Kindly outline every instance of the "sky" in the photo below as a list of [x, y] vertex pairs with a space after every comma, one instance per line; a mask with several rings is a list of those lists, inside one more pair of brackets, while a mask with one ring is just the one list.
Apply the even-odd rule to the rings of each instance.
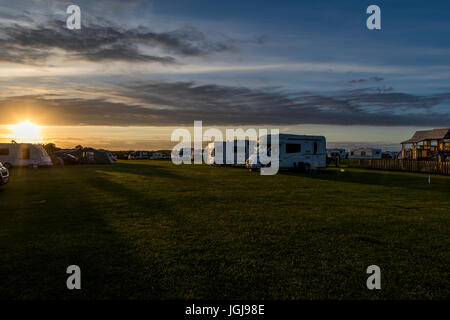
[[[80, 145], [120, 150], [171, 148], [170, 135], [175, 128], [191, 128], [195, 120], [202, 120], [205, 128], [276, 128], [285, 133], [325, 135], [330, 146], [381, 146], [385, 149], [396, 149], [418, 129], [450, 127], [450, 2], [437, 0], [432, 2], [395, 0], [383, 1], [348, 0], [324, 1], [281, 0], [277, 1], [157, 0], [62, 1], [56, 0], [0, 0], [0, 142], [14, 138], [13, 125], [27, 120], [41, 126], [40, 138], [44, 142], [53, 142], [62, 147]], [[381, 8], [381, 30], [370, 30], [366, 28], [367, 7], [373, 3]], [[68, 30], [66, 8], [75, 3], [81, 8], [82, 29]]]

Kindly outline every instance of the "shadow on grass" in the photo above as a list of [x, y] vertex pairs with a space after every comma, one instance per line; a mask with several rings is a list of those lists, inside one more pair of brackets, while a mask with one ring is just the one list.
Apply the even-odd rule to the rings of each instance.
[[[230, 257], [229, 247], [224, 246], [223, 239], [214, 237], [209, 233], [217, 231], [216, 220], [204, 218], [199, 225], [194, 223], [189, 213], [198, 210], [191, 201], [192, 210], [180, 212], [175, 205], [164, 200], [152, 198], [151, 193], [132, 189], [125, 183], [111, 181], [109, 174], [98, 173], [96, 179], [89, 182], [93, 188], [100, 189], [117, 198], [125, 198], [129, 206], [124, 214], [123, 218], [115, 217], [120, 219], [121, 226], [130, 225], [130, 229], [124, 228], [129, 239], [134, 237], [134, 241], [141, 244], [137, 251], [155, 264], [147, 268], [148, 275], [141, 275], [143, 279], [157, 277], [163, 280], [158, 298], [163, 299], [195, 298], [204, 299], [230, 299], [238, 297], [247, 298], [256, 298], [255, 291], [259, 297], [271, 297], [267, 289], [269, 285], [275, 287], [280, 284], [275, 280], [284, 278], [274, 270], [268, 278], [269, 271], [261, 272], [261, 266], [243, 264], [236, 256]], [[141, 230], [137, 236], [132, 235], [136, 230]], [[152, 291], [148, 289], [149, 294], [147, 298], [151, 296]], [[198, 214], [193, 220], [198, 222]], [[145, 226], [142, 230], [138, 225]]]
[[170, 166], [166, 167], [155, 164], [150, 162], [147, 164], [128, 162], [120, 162], [113, 165], [109, 166], [102, 167], [102, 170], [107, 171], [112, 171], [116, 172], [132, 174], [146, 176], [151, 176], [169, 178], [176, 178], [180, 179], [184, 177], [179, 175], [178, 175], [172, 171]]
[[[7, 299], [112, 299], [118, 298], [153, 299], [172, 296], [166, 290], [161, 280], [165, 278], [164, 264], [150, 259], [143, 260], [138, 253], [134, 243], [129, 241], [128, 234], [123, 234], [111, 224], [111, 220], [117, 219], [115, 200], [125, 196], [125, 207], [117, 212], [124, 213], [124, 220], [135, 220], [137, 213], [159, 215], [174, 212], [167, 207], [167, 203], [132, 190], [110, 180], [108, 175], [96, 172], [100, 169], [109, 172], [130, 173], [145, 176], [181, 179], [177, 175], [160, 166], [152, 164], [119, 163], [112, 166], [84, 166], [83, 177], [79, 176], [81, 167], [65, 167], [58, 171], [52, 171], [54, 177], [64, 174], [64, 181], [39, 182], [42, 188], [36, 189], [36, 179], [42, 179], [41, 172], [37, 175], [27, 174], [9, 190], [0, 190], [3, 196], [12, 195], [14, 204], [2, 206], [5, 210], [0, 228], [0, 298]], [[69, 265], [79, 265], [82, 272], [82, 290], [69, 291], [66, 287], [67, 274], [66, 270]], [[34, 197], [45, 199], [45, 202], [34, 203], [29, 196], [30, 191]], [[16, 171], [16, 176], [32, 171], [21, 172]], [[100, 197], [92, 196], [93, 191], [99, 193]], [[65, 190], [60, 190], [61, 182]], [[172, 215], [170, 220], [177, 220]]]
[[[196, 206], [196, 200], [205, 195], [198, 192], [179, 200], [179, 191], [196, 185], [180, 186], [170, 195], [153, 193], [160, 185], [146, 189], [112, 174], [114, 172], [133, 173], [151, 177], [167, 177], [179, 179], [176, 174], [165, 175], [173, 167], [155, 164], [119, 163], [113, 166], [91, 166], [68, 168], [45, 175], [30, 174], [13, 183], [4, 195], [10, 203], [1, 202], [0, 227], [0, 297], [21, 299], [172, 299], [187, 298], [210, 299], [251, 299], [303, 297], [334, 298], [369, 296], [365, 287], [364, 256], [375, 257], [377, 261], [394, 261], [391, 267], [412, 259], [406, 254], [397, 261], [370, 248], [380, 246], [382, 252], [389, 252], [390, 238], [380, 233], [380, 239], [364, 231], [368, 220], [353, 224], [342, 224], [328, 220], [300, 220], [295, 212], [285, 212], [287, 216], [265, 221], [267, 207], [256, 207], [262, 214], [251, 217], [245, 209], [227, 211], [243, 204], [214, 206], [209, 200], [206, 210]], [[364, 172], [360, 175], [340, 176], [327, 170], [316, 175], [308, 175], [297, 173], [280, 173], [316, 179], [361, 183], [360, 179], [378, 180]], [[69, 291], [66, 287], [66, 267], [73, 264], [80, 265], [82, 272], [82, 291]], [[424, 241], [414, 247], [399, 233], [402, 241], [395, 247], [433, 249], [429, 255], [444, 252], [445, 242], [436, 236], [437, 232], [432, 237], [434, 245], [423, 247]], [[428, 273], [428, 278], [441, 287], [447, 259], [442, 255], [442, 262], [431, 263], [434, 271]], [[419, 250], [419, 258], [429, 262], [433, 261]], [[414, 234], [414, 239], [427, 235], [419, 229]], [[403, 289], [401, 280], [411, 281], [406, 278], [392, 282]], [[393, 297], [401, 297], [389, 291], [382, 291]], [[407, 274], [407, 270], [400, 265], [398, 269]], [[178, 203], [185, 200], [187, 209]], [[177, 169], [182, 178], [189, 177]], [[133, 170], [132, 166], [143, 166], [138, 170]], [[342, 264], [344, 258], [352, 263]], [[368, 172], [376, 176], [382, 172]], [[448, 292], [441, 289], [441, 297]], [[394, 228], [401, 231], [404, 225]]]
[[[0, 231], [0, 295], [2, 299], [130, 299], [156, 299], [165, 294], [161, 280], [164, 274], [159, 264], [143, 260], [135, 254], [136, 248], [111, 225], [108, 215], [113, 206], [102, 207], [101, 199], [97, 202], [89, 193], [94, 191], [90, 186], [80, 190], [76, 185], [77, 192], [72, 194], [70, 198], [50, 198], [47, 203], [36, 206], [28, 206], [14, 213], [14, 219], [6, 219], [7, 223], [2, 225]], [[81, 269], [82, 289], [70, 291], [66, 286], [67, 277], [66, 270], [69, 265], [78, 265]], [[98, 185], [110, 188], [119, 188], [99, 179]], [[24, 194], [18, 201], [28, 203]]]
[[428, 175], [389, 171], [352, 169], [344, 168], [344, 172], [342, 172], [338, 169], [332, 168], [334, 169], [322, 170], [311, 174], [285, 170], [280, 170], [279, 174], [302, 177], [313, 179], [324, 180], [338, 182], [361, 184], [376, 186], [381, 186], [401, 188], [430, 191], [440, 191], [448, 193], [450, 185], [450, 178], [443, 176], [433, 176], [431, 179], [432, 183], [428, 185]]
[[[111, 180], [111, 176], [105, 170], [105, 173], [97, 171], [95, 178], [87, 181], [90, 186], [108, 193], [113, 198], [119, 199], [122, 198], [129, 207], [127, 212], [149, 212], [153, 214], [160, 213], [171, 213], [175, 211], [170, 209], [170, 205], [165, 201], [161, 199], [157, 199], [153, 197], [148, 193], [130, 188], [126, 186], [126, 181], [123, 183], [119, 183]], [[132, 173], [132, 171], [113, 170], [115, 171], [113, 172]], [[158, 178], [162, 175], [157, 174]]]

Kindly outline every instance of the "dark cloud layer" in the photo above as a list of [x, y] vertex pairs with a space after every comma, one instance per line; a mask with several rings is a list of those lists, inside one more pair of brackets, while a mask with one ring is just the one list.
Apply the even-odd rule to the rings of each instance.
[[[169, 32], [154, 32], [145, 27], [141, 27], [133, 29], [125, 29], [100, 20], [83, 26], [81, 30], [68, 30], [63, 21], [57, 21], [49, 22], [44, 25], [26, 26], [21, 24], [5, 25], [0, 25], [0, 61], [19, 63], [38, 63], [55, 54], [54, 49], [62, 50], [72, 58], [100, 61], [116, 60], [134, 62], [144, 62], [176, 63], [176, 57], [195, 56], [204, 56], [219, 52], [235, 50], [232, 39], [211, 40], [205, 34], [190, 26]], [[164, 55], [154, 55], [146, 53], [150, 49], [156, 49], [166, 54]]]
[[353, 84], [366, 83], [370, 81], [379, 82], [383, 81], [384, 79], [385, 78], [375, 76], [368, 79], [363, 79], [365, 78], [355, 80], [355, 79], [348, 81], [348, 83]]
[[381, 92], [376, 88], [370, 88], [347, 91], [330, 96], [307, 93], [291, 94], [274, 88], [253, 89], [242, 87], [212, 85], [198, 85], [192, 82], [165, 82], [147, 81], [118, 86], [114, 90], [114, 95], [132, 103], [115, 103], [100, 99], [92, 100], [45, 96], [11, 97], [0, 101], [0, 107], [4, 116], [0, 119], [0, 123], [12, 123], [21, 115], [31, 115], [42, 124], [57, 125], [171, 126], [181, 126], [192, 125], [194, 120], [203, 120], [206, 125], [288, 125], [303, 124], [413, 126], [450, 126], [450, 112], [435, 111], [433, 107], [450, 101], [450, 93], [423, 96], [394, 92]]

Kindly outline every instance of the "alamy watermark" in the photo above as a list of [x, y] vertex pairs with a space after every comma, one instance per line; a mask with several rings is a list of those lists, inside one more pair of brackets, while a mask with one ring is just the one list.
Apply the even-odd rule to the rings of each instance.
[[193, 140], [191, 132], [188, 129], [180, 128], [173, 130], [170, 141], [179, 142], [172, 150], [172, 162], [177, 165], [182, 164], [201, 164], [204, 162], [208, 164], [245, 164], [250, 168], [261, 168], [261, 175], [273, 175], [277, 174], [279, 167], [279, 129], [259, 129], [257, 130], [252, 128], [245, 130], [241, 128], [237, 129], [226, 129], [225, 138], [221, 130], [213, 127], [203, 131], [202, 121], [194, 121]]
[[375, 289], [380, 290], [381, 288], [381, 270], [379, 266], [375, 265], [369, 265], [366, 270], [367, 274], [371, 274], [368, 278], [366, 282], [367, 287], [370, 291]]
[[81, 10], [79, 6], [77, 5], [71, 5], [67, 8], [66, 12], [69, 16], [67, 18], [66, 23], [66, 27], [70, 30], [80, 30], [81, 28]]
[[67, 267], [66, 273], [71, 275], [67, 278], [66, 285], [69, 290], [75, 290], [73, 289], [80, 290], [81, 288], [81, 270], [79, 266], [75, 265], [71, 265]]
[[367, 29], [372, 30], [380, 30], [381, 28], [381, 10], [379, 6], [375, 5], [371, 5], [367, 8], [366, 13], [371, 15], [367, 18], [366, 23]]
[[[71, 30], [81, 30], [81, 8], [77, 5], [73, 4], [68, 6], [66, 12], [68, 16], [66, 22], [66, 27]], [[381, 30], [381, 8], [377, 5], [369, 5], [366, 10], [366, 14], [370, 14], [366, 21], [366, 25], [367, 29], [372, 30]]]

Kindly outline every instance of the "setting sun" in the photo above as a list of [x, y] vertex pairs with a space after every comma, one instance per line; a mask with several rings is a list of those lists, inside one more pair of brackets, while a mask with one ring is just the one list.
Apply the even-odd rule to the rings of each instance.
[[8, 136], [10, 137], [9, 138], [16, 140], [18, 141], [16, 142], [39, 142], [43, 139], [40, 135], [41, 128], [40, 126], [30, 122], [26, 121], [15, 125], [11, 125], [12, 134]]

